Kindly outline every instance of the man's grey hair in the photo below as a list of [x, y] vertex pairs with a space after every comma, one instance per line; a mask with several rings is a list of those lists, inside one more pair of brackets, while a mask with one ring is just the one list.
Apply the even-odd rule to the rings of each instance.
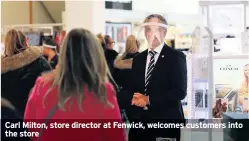
[[154, 18], [158, 18], [159, 19], [161, 23], [168, 25], [167, 21], [166, 20], [162, 15], [156, 14], [152, 14], [147, 17], [146, 18], [144, 21], [144, 23], [148, 22], [150, 19]]

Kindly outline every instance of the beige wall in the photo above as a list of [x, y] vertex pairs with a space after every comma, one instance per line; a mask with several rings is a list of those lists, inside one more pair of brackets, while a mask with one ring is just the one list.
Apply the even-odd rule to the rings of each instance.
[[[2, 29], [5, 25], [22, 24], [29, 24], [29, 2], [27, 1], [21, 1], [23, 2], [17, 1], [3, 1], [1, 5], [1, 27]], [[52, 22], [46, 14], [43, 8], [40, 4], [39, 2], [33, 2], [33, 23], [50, 23]]]
[[29, 2], [13, 2], [15, 1], [10, 2], [6, 1], [2, 1], [1, 4], [1, 27], [4, 27], [4, 25], [17, 24], [28, 24], [29, 22]]
[[50, 19], [45, 11], [39, 2], [33, 2], [33, 24], [44, 23], [52, 23], [52, 20]]
[[66, 11], [65, 15], [65, 19], [66, 31], [69, 31], [74, 28], [84, 28], [89, 30], [95, 34], [102, 33], [104, 33], [105, 29], [105, 5], [104, 1], [66, 1], [65, 4], [65, 11]]

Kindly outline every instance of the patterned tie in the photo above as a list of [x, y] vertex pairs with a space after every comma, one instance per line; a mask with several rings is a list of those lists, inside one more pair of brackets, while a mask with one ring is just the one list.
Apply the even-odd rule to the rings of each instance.
[[[155, 56], [157, 52], [155, 51], [149, 51], [150, 56], [150, 60], [146, 75], [145, 80], [145, 90], [144, 91], [146, 96], [147, 96], [147, 92], [148, 84], [149, 84], [152, 72], [155, 66]], [[144, 111], [145, 110], [149, 109], [146, 107], [148, 106], [144, 107]]]

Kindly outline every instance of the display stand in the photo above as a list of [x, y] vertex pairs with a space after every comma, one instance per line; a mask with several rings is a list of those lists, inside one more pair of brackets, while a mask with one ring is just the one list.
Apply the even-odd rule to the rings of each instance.
[[[193, 44], [192, 47], [192, 81], [191, 85], [192, 89], [192, 92], [189, 96], [189, 122], [194, 122], [194, 123], [202, 121], [205, 122], [205, 119], [212, 119], [212, 108], [210, 108], [212, 104], [212, 100], [214, 91], [213, 82], [213, 58], [212, 60], [213, 52], [213, 39], [211, 31], [207, 28], [196, 27], [192, 35]], [[209, 140], [212, 140], [212, 129], [208, 130], [209, 136]], [[207, 121], [210, 122], [210, 120]]]
[[242, 36], [242, 53], [245, 54], [249, 54], [249, 30], [248, 30], [244, 32], [243, 31], [241, 38]]
[[[245, 114], [248, 109], [249, 105], [248, 99], [249, 95], [249, 87], [247, 84], [247, 90], [245, 87], [248, 78], [245, 74], [247, 70], [246, 66], [249, 65], [249, 53], [244, 51], [249, 48], [248, 44], [249, 40], [248, 32], [242, 33], [241, 44], [238, 44], [238, 49], [240, 45], [243, 45], [241, 52], [238, 53], [238, 51], [234, 53], [228, 52], [222, 52], [214, 53], [214, 49], [213, 38], [212, 32], [207, 28], [197, 27], [194, 31], [192, 35], [193, 44], [192, 47], [192, 53], [191, 57], [192, 63], [192, 69], [191, 94], [188, 94], [188, 105], [189, 109], [188, 114], [189, 123], [192, 122], [196, 123], [203, 122], [207, 121], [208, 123], [221, 122], [222, 117], [222, 113], [231, 112], [235, 112], [239, 105], [243, 107], [238, 111]], [[221, 117], [215, 117], [214, 110], [218, 98], [224, 103], [228, 105], [222, 108]], [[208, 129], [208, 140], [211, 141], [212, 139], [212, 133], [215, 129]], [[238, 99], [243, 96], [242, 103], [237, 103]], [[192, 132], [196, 129], [191, 129]], [[248, 112], [247, 114], [249, 119]]]
[[227, 33], [225, 34], [231, 33], [229, 34], [236, 32], [240, 33], [243, 32], [246, 26], [246, 22], [248, 17], [246, 10], [246, 6], [247, 7], [249, 2], [247, 1], [200, 1], [199, 5], [202, 10], [204, 18], [204, 26], [208, 27], [213, 33], [214, 34], [220, 34]]
[[192, 36], [193, 41], [192, 50], [192, 94], [188, 96], [190, 96], [191, 97], [189, 102], [190, 106], [190, 114], [189, 119], [211, 119], [210, 111], [208, 108], [209, 105], [213, 105], [210, 103], [213, 93], [213, 87], [211, 87], [213, 82], [212, 77], [212, 59], [210, 59], [212, 55], [212, 52], [210, 51], [213, 47], [212, 42], [212, 35], [210, 31], [206, 28], [203, 28], [197, 27], [193, 33]]

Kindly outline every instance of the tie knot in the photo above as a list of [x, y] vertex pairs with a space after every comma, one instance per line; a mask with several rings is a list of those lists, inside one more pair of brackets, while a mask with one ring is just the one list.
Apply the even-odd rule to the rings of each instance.
[[149, 51], [150, 56], [153, 57], [154, 57], [157, 52], [155, 51]]

